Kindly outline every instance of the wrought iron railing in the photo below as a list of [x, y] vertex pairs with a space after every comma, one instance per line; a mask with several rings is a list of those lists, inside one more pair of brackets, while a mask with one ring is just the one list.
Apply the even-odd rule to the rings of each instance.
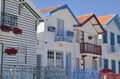
[[89, 43], [80, 43], [80, 53], [87, 53], [100, 55], [102, 54], [101, 49], [102, 51], [101, 46]]

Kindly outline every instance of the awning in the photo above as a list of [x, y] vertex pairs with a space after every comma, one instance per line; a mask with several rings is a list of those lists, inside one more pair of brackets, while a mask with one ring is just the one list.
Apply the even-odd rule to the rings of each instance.
[[103, 69], [99, 72], [102, 73], [113, 73], [115, 72], [111, 69], [110, 69], [104, 68], [106, 69]]

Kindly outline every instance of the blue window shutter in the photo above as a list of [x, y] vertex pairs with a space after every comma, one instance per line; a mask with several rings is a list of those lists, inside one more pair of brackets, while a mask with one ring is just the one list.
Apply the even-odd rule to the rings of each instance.
[[117, 43], [120, 44], [120, 35], [117, 35]]
[[116, 71], [116, 64], [115, 60], [111, 60], [111, 63], [112, 69], [115, 73]]
[[108, 59], [104, 59], [104, 68], [108, 68]]
[[106, 29], [105, 32], [103, 35], [103, 43], [108, 43], [108, 37]]
[[120, 61], [118, 61], [118, 66], [119, 72], [120, 74]]

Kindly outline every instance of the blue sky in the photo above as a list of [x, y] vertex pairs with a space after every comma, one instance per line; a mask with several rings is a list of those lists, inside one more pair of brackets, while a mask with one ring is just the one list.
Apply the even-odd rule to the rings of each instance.
[[54, 6], [63, 4], [67, 4], [72, 11], [75, 15], [76, 16], [87, 14], [92, 13], [94, 13], [98, 16], [106, 15], [111, 14], [118, 14], [120, 17], [120, 0], [32, 0], [35, 5], [38, 9], [42, 9]]

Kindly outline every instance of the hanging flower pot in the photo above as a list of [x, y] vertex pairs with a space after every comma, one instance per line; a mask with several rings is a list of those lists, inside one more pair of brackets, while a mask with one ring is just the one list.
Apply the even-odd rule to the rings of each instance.
[[9, 26], [1, 26], [1, 30], [7, 32], [11, 31], [13, 29]]
[[88, 38], [90, 41], [93, 37], [94, 36], [88, 36]]
[[13, 33], [18, 34], [22, 34], [22, 29], [16, 27], [14, 28], [13, 29]]
[[5, 53], [9, 54], [7, 55], [16, 54], [17, 53], [17, 49], [13, 48], [7, 48], [9, 49], [5, 49]]

